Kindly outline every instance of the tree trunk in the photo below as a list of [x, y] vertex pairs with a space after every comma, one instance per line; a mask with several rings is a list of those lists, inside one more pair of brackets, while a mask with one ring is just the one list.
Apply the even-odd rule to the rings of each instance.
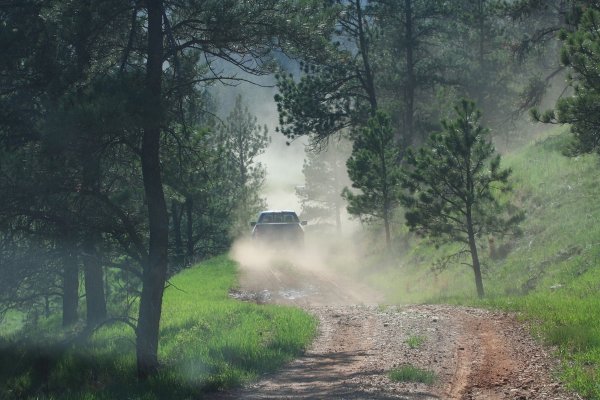
[[479, 298], [484, 298], [484, 289], [482, 279], [481, 269], [476, 245], [475, 236], [473, 229], [472, 218], [469, 210], [467, 213], [467, 226], [469, 247], [472, 259], [472, 266], [474, 273], [477, 292]]
[[362, 84], [367, 93], [369, 99], [371, 116], [374, 116], [378, 107], [376, 94], [375, 90], [374, 75], [370, 64], [368, 39], [367, 39], [364, 25], [362, 3], [360, 0], [355, 0], [354, 6], [355, 6], [357, 13], [357, 23], [359, 38], [359, 44], [364, 70], [364, 79], [362, 80]]
[[65, 250], [63, 258], [63, 290], [62, 307], [63, 311], [62, 316], [62, 326], [68, 326], [77, 322], [78, 316], [78, 303], [79, 295], [78, 291], [79, 287], [79, 271], [76, 256], [69, 250]]
[[[478, 63], [479, 69], [478, 73], [477, 82], [478, 86], [484, 84], [482, 81], [482, 77], [485, 70], [485, 4], [485, 0], [479, 0], [477, 5], [478, 9], [477, 8], [478, 28], [477, 26], [478, 34]], [[476, 87], [476, 93], [475, 100], [478, 105], [482, 105], [484, 101], [483, 95], [481, 87]]]
[[45, 318], [49, 318], [51, 313], [50, 306], [50, 299], [48, 295], [45, 295], [44, 298], [44, 314]]
[[83, 248], [84, 254], [83, 260], [84, 270], [84, 279], [86, 298], [86, 320], [88, 326], [93, 326], [105, 319], [107, 314], [106, 305], [106, 301], [104, 291], [104, 273], [94, 241], [91, 237], [86, 240]]
[[403, 147], [407, 148], [413, 143], [414, 127], [414, 108], [415, 86], [414, 58], [413, 51], [413, 27], [412, 0], [405, 0], [405, 6], [406, 20], [405, 29], [406, 51], [406, 74], [405, 99], [405, 119]]
[[383, 215], [384, 225], [386, 237], [386, 250], [389, 252], [391, 249], [390, 219], [391, 200], [390, 187], [388, 183], [389, 179], [387, 172], [387, 165], [385, 155], [385, 144], [382, 138], [380, 136], [379, 149], [380, 164], [381, 170], [381, 178], [383, 181], [382, 193], [383, 199]]
[[[104, 273], [97, 246], [101, 241], [101, 235], [91, 226], [82, 230], [83, 238], [83, 242], [81, 247], [82, 259], [84, 270], [84, 280], [86, 300], [86, 321], [89, 326], [93, 326], [105, 319], [107, 314], [106, 307], [106, 300], [104, 290]], [[101, 186], [101, 166], [99, 151], [101, 144], [97, 136], [88, 137], [80, 151], [81, 163], [83, 167], [82, 174], [82, 183], [83, 189], [87, 192], [99, 193]], [[85, 212], [91, 216], [97, 215], [96, 206], [95, 202], [87, 201]]]
[[139, 379], [146, 379], [158, 370], [158, 358], [157, 354], [162, 303], [167, 267], [168, 233], [168, 216], [162, 183], [159, 151], [162, 119], [161, 98], [163, 47], [162, 16], [163, 5], [161, 0], [146, 0], [148, 33], [148, 54], [146, 72], [146, 110], [143, 129], [142, 150], [142, 174], [147, 204], [149, 228], [149, 245], [148, 258], [143, 266], [142, 281], [142, 290], [139, 309], [136, 350], [137, 356], [137, 371]]
[[183, 241], [182, 240], [181, 225], [183, 210], [177, 206], [178, 204], [176, 200], [172, 200], [171, 207], [171, 215], [173, 224], [173, 228], [175, 249], [175, 261], [178, 266], [182, 265], [184, 261]]
[[391, 237], [390, 230], [389, 215], [386, 211], [386, 215], [384, 217], [384, 223], [386, 238], [386, 249], [389, 251], [391, 248]]
[[341, 211], [342, 207], [344, 207], [340, 193], [342, 192], [343, 186], [341, 182], [340, 173], [340, 168], [345, 168], [345, 163], [341, 162], [338, 156], [336, 149], [333, 149], [333, 159], [332, 164], [334, 175], [334, 181], [333, 185], [335, 189], [334, 205], [335, 209], [336, 232], [339, 238], [341, 236], [342, 230]]
[[341, 209], [343, 206], [337, 200], [335, 203], [335, 212], [336, 228], [336, 232], [339, 238], [340, 235], [341, 237], [342, 230], [341, 213]]
[[186, 240], [187, 250], [186, 257], [189, 262], [191, 262], [194, 256], [194, 248], [193, 225], [193, 200], [189, 197], [185, 200], [186, 220]]

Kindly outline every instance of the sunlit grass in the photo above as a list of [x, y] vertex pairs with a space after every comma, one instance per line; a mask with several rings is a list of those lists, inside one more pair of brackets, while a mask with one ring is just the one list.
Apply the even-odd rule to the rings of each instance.
[[408, 337], [406, 341], [407, 345], [412, 349], [416, 349], [422, 346], [426, 339], [424, 336], [420, 335], [413, 335], [409, 337]]
[[389, 371], [388, 375], [391, 380], [397, 382], [412, 382], [428, 384], [429, 385], [435, 382], [436, 376], [434, 372], [426, 370], [421, 369], [411, 365], [405, 365]]
[[[0, 351], [0, 398], [113, 399], [118, 398], [153, 399], [176, 398], [197, 398], [203, 392], [233, 387], [253, 379], [266, 372], [272, 371], [302, 352], [314, 337], [316, 326], [315, 319], [297, 309], [277, 306], [261, 306], [234, 300], [228, 297], [228, 290], [237, 283], [236, 264], [224, 257], [219, 257], [182, 272], [170, 280], [171, 285], [165, 290], [159, 357], [163, 364], [159, 375], [145, 383], [138, 383], [135, 376], [135, 338], [132, 330], [122, 324], [107, 326], [96, 332], [90, 340], [66, 351], [59, 347], [41, 347], [39, 351], [29, 347], [11, 347], [14, 342], [2, 344]], [[11, 357], [20, 361], [11, 363]]]
[[23, 326], [23, 321], [24, 315], [20, 312], [12, 310], [8, 310], [0, 322], [0, 336], [6, 336], [16, 332]]
[[600, 201], [600, 166], [596, 155], [588, 155], [571, 158], [562, 155], [562, 150], [568, 145], [570, 138], [564, 129], [509, 157], [507, 161], [513, 168], [516, 181], [515, 190], [527, 212], [527, 219], [523, 225], [524, 236], [514, 241], [514, 247], [505, 259], [491, 263], [488, 281], [492, 281], [490, 297], [485, 303], [506, 309], [520, 311], [524, 317], [533, 321], [532, 326], [545, 343], [556, 347], [563, 361], [561, 375], [568, 386], [586, 398], [600, 399], [600, 302], [598, 296], [600, 285]]

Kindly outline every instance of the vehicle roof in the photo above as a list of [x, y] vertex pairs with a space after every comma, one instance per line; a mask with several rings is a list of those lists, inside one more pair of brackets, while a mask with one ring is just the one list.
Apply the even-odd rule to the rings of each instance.
[[273, 213], [295, 213], [295, 211], [293, 210], [264, 210], [266, 211], [261, 211], [260, 214]]

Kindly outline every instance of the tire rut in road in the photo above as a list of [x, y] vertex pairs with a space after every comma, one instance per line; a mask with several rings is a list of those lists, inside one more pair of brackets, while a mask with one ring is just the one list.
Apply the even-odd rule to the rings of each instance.
[[398, 336], [393, 328], [398, 324], [391, 314], [384, 312], [373, 306], [314, 306], [307, 309], [318, 317], [320, 322], [318, 338], [304, 356], [292, 362], [277, 373], [263, 378], [258, 383], [232, 393], [219, 395], [218, 399], [371, 399], [379, 400], [398, 399], [430, 400], [440, 398], [428, 390], [426, 385], [391, 382], [387, 376], [388, 370], [396, 363], [401, 356], [398, 352], [399, 347], [384, 345], [394, 341], [404, 343], [405, 339], [402, 335]]
[[453, 313], [457, 323], [458, 338], [455, 353], [453, 377], [448, 381], [442, 397], [449, 399], [481, 400], [548, 399], [560, 400], [565, 399], [580, 399], [578, 395], [566, 391], [554, 378], [554, 373], [559, 367], [557, 361], [551, 357], [543, 347], [533, 339], [525, 327], [511, 314], [464, 308], [448, 308], [448, 312]]
[[[423, 400], [436, 399], [458, 400], [469, 399], [493, 400], [498, 399], [564, 400], [579, 399], [577, 395], [567, 392], [553, 377], [558, 365], [545, 349], [533, 340], [526, 327], [511, 314], [470, 308], [439, 305], [396, 307], [369, 305], [350, 305], [377, 298], [362, 286], [322, 271], [275, 267], [254, 271], [252, 286], [242, 284], [242, 289], [252, 291], [266, 291], [272, 295], [266, 298], [266, 302], [299, 306], [316, 316], [320, 321], [318, 337], [305, 355], [285, 366], [281, 371], [264, 377], [258, 382], [243, 389], [217, 395], [217, 399], [417, 399]], [[390, 369], [410, 365], [435, 373], [438, 379], [434, 385], [408, 382], [392, 382], [387, 375]], [[423, 345], [413, 348], [407, 344], [410, 337], [421, 337]]]

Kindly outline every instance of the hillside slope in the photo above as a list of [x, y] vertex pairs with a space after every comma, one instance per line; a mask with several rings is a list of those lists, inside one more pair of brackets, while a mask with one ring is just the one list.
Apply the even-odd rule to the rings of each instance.
[[371, 284], [384, 290], [390, 303], [446, 302], [498, 307], [521, 312], [524, 318], [536, 321], [534, 331], [548, 344], [555, 345], [564, 362], [562, 376], [569, 386], [587, 398], [600, 398], [600, 231], [600, 165], [596, 155], [567, 157], [562, 154], [569, 144], [570, 136], [567, 129], [563, 127], [552, 131], [519, 150], [505, 156], [502, 162], [513, 169], [513, 201], [526, 211], [526, 219], [522, 224], [523, 236], [504, 239], [486, 237], [479, 240], [484, 266], [484, 283], [488, 297], [482, 302], [476, 300], [473, 275], [469, 268], [456, 262], [442, 270], [432, 271], [432, 267], [439, 264], [440, 257], [458, 249], [451, 246], [435, 249], [424, 241], [408, 235], [404, 236], [404, 248], [386, 268], [373, 271], [363, 271]]

